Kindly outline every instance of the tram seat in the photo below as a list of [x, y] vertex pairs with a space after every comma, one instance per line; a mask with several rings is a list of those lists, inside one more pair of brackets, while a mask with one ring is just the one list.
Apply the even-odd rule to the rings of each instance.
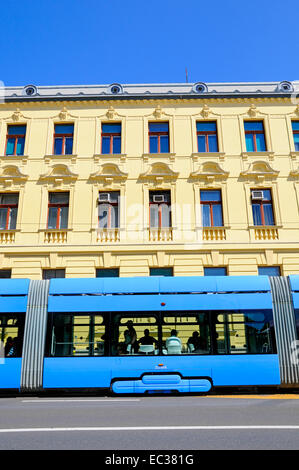
[[148, 354], [154, 353], [155, 350], [154, 345], [140, 345], [139, 350], [139, 351], [143, 353]]
[[166, 346], [168, 354], [181, 354], [182, 348], [181, 342], [177, 339], [173, 338], [168, 341]]
[[195, 346], [193, 344], [189, 343], [188, 346], [188, 352], [191, 353], [195, 350]]

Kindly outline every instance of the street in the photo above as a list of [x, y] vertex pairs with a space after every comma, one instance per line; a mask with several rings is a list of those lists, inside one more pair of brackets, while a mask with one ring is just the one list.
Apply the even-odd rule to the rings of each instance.
[[195, 450], [299, 450], [299, 395], [272, 395], [180, 396], [124, 397], [87, 396], [81, 397], [33, 397], [21, 396], [9, 398], [0, 398], [0, 450], [73, 450]]

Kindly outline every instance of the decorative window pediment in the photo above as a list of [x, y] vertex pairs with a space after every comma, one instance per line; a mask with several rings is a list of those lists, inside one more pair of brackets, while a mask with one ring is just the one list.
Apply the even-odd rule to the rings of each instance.
[[93, 181], [102, 182], [109, 184], [110, 183], [114, 183], [123, 182], [127, 179], [128, 175], [128, 174], [123, 172], [119, 169], [118, 165], [110, 163], [109, 163], [101, 165], [100, 170], [90, 175], [90, 179]]
[[66, 183], [73, 182], [77, 179], [78, 175], [71, 172], [67, 165], [61, 164], [57, 164], [59, 165], [54, 165], [49, 171], [47, 174], [41, 176], [40, 179], [42, 181], [58, 184], [61, 183]]
[[272, 180], [278, 177], [279, 171], [274, 170], [267, 162], [261, 161], [257, 161], [249, 164], [249, 166], [247, 170], [240, 173], [240, 176], [249, 180], [261, 181], [266, 180]]
[[0, 182], [3, 184], [17, 184], [24, 183], [28, 178], [28, 176], [21, 173], [20, 168], [19, 170], [18, 166], [12, 165], [6, 165], [2, 170], [0, 176]]
[[179, 174], [178, 172], [174, 172], [166, 163], [158, 162], [151, 164], [148, 170], [144, 173], [140, 175], [140, 179], [152, 182], [154, 182], [158, 183], [172, 181], [176, 180]]
[[201, 181], [210, 182], [227, 179], [229, 172], [223, 170], [217, 162], [206, 162], [201, 164], [199, 169], [196, 171], [191, 173], [190, 175], [190, 179], [194, 181]]

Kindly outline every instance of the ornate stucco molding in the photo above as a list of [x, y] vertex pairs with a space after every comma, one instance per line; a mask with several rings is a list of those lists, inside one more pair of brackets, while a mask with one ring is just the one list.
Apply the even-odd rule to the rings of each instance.
[[141, 174], [139, 178], [145, 182], [157, 183], [170, 182], [174, 182], [178, 177], [179, 173], [172, 170], [166, 163], [162, 162], [156, 162], [151, 164], [147, 171]]
[[248, 169], [240, 173], [240, 178], [250, 181], [254, 181], [257, 183], [262, 182], [266, 180], [273, 180], [277, 178], [279, 171], [274, 170], [269, 164], [268, 162], [262, 161], [257, 161], [249, 164]]
[[28, 177], [28, 175], [23, 174], [20, 170], [18, 166], [14, 165], [7, 165], [2, 168], [0, 175], [0, 183], [4, 185], [18, 185], [23, 184], [27, 181]]
[[223, 181], [228, 178], [229, 172], [222, 169], [219, 163], [210, 161], [209, 162], [205, 162], [201, 164], [198, 170], [190, 174], [189, 178], [192, 182], [196, 182], [213, 183], [216, 181]]
[[121, 171], [117, 164], [111, 163], [106, 163], [100, 166], [102, 167], [96, 172], [90, 175], [90, 180], [93, 182], [98, 182], [106, 184], [120, 183], [124, 183], [129, 175], [126, 173]]
[[46, 174], [40, 176], [40, 181], [48, 183], [58, 184], [62, 184], [74, 183], [78, 177], [78, 175], [71, 172], [67, 165], [63, 164], [57, 164], [52, 167]]

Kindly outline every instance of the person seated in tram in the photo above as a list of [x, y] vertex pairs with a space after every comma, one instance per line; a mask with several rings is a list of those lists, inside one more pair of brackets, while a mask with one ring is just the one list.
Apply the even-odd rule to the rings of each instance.
[[13, 348], [14, 342], [12, 337], [8, 337], [4, 348], [5, 357], [7, 357], [13, 355], [14, 348], [13, 350]]
[[189, 352], [200, 353], [206, 353], [206, 345], [204, 340], [199, 336], [199, 332], [198, 331], [194, 331], [191, 337], [188, 339], [187, 344]]
[[167, 351], [170, 353], [180, 354], [182, 349], [182, 344], [181, 339], [176, 335], [178, 334], [176, 330], [174, 328], [171, 332], [170, 337], [166, 339], [166, 343], [165, 343]]
[[[145, 329], [144, 332], [144, 336], [138, 340], [138, 345], [141, 346], [153, 346], [153, 352], [155, 348], [158, 344], [158, 341], [152, 336], [150, 336], [150, 334], [149, 329]], [[142, 349], [141, 347], [140, 350]]]

